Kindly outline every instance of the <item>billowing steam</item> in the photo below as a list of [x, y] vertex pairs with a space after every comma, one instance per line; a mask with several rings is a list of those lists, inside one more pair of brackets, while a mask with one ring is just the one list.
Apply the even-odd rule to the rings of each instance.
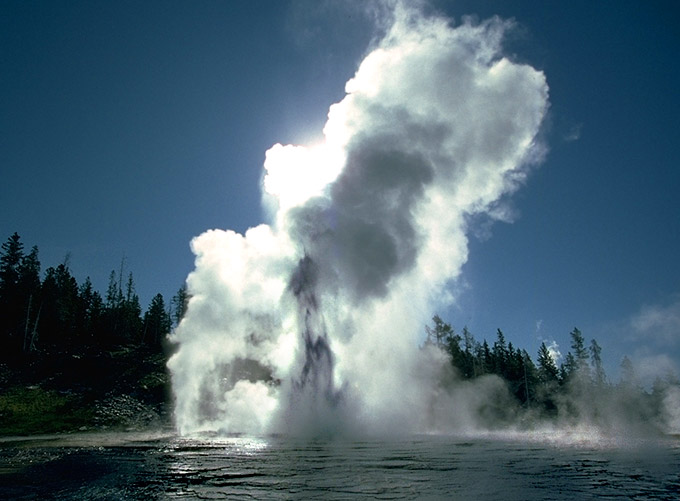
[[[206, 430], [297, 433], [411, 431], [445, 426], [442, 415], [464, 424], [468, 410], [439, 412], [433, 402], [447, 360], [438, 350], [418, 349], [424, 327], [435, 309], [454, 299], [450, 287], [467, 258], [467, 223], [474, 214], [500, 218], [499, 201], [518, 187], [528, 166], [540, 159], [542, 149], [536, 138], [548, 105], [548, 89], [542, 72], [502, 57], [501, 41], [510, 24], [499, 19], [453, 26], [448, 20], [424, 16], [404, 6], [396, 6], [390, 28], [347, 83], [345, 99], [330, 107], [322, 144], [313, 147], [275, 145], [265, 154], [264, 202], [271, 210], [272, 222], [240, 233], [212, 229], [191, 241], [197, 268], [187, 277], [190, 302], [186, 316], [172, 336], [179, 349], [169, 362], [176, 401], [176, 422], [181, 433]], [[461, 385], [451, 397], [464, 400], [474, 410], [476, 393]], [[483, 380], [485, 395], [502, 393], [499, 380]]]

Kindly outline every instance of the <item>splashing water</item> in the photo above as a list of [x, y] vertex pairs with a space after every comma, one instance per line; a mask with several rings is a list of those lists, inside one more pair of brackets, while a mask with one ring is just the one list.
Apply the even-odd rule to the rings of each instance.
[[[249, 229], [243, 236], [232, 231], [210, 230], [191, 241], [197, 265], [186, 281], [191, 298], [186, 315], [172, 336], [179, 349], [170, 361], [178, 430], [183, 434], [199, 431], [312, 433], [413, 431], [468, 424], [481, 400], [466, 388], [444, 395], [437, 386], [447, 362], [437, 350], [417, 349], [423, 326], [435, 309], [456, 299], [452, 285], [467, 257], [467, 227], [470, 216], [480, 215], [503, 220], [503, 197], [515, 191], [545, 151], [536, 137], [548, 106], [545, 75], [529, 66], [515, 63], [501, 56], [501, 39], [512, 24], [498, 19], [458, 25], [397, 4], [384, 37], [362, 61], [354, 77], [346, 85], [346, 97], [330, 107], [322, 144], [314, 147], [275, 145], [265, 154], [264, 202], [273, 215], [271, 224]], [[482, 383], [492, 394], [498, 384], [489, 379]]]

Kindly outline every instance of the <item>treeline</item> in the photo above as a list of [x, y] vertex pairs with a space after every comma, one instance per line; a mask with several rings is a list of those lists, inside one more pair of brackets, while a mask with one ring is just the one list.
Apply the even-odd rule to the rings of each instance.
[[507, 342], [502, 331], [498, 328], [495, 341], [490, 346], [485, 338], [480, 344], [465, 326], [459, 335], [451, 326], [435, 314], [432, 326], [426, 326], [427, 344], [434, 345], [446, 352], [460, 378], [470, 380], [491, 374], [501, 377], [518, 404], [545, 416], [581, 420], [585, 418], [593, 420], [609, 419], [614, 412], [640, 422], [649, 422], [663, 429], [669, 393], [680, 397], [680, 382], [675, 374], [669, 373], [663, 378], [657, 377], [649, 392], [642, 387], [636, 377], [632, 362], [626, 357], [622, 358], [620, 382], [612, 383], [605, 373], [602, 362], [602, 349], [594, 338], [587, 344], [580, 330], [576, 327], [570, 332], [571, 348], [559, 366], [545, 343], [540, 344], [535, 362], [528, 352]]
[[67, 257], [59, 266], [46, 268], [42, 277], [37, 245], [26, 251], [19, 235], [15, 233], [2, 244], [0, 255], [0, 356], [6, 360], [15, 358], [21, 354], [63, 352], [68, 350], [95, 349], [105, 350], [120, 345], [137, 345], [160, 351], [164, 339], [185, 312], [187, 297], [186, 289], [181, 287], [168, 305], [160, 293], [155, 295], [144, 313], [137, 294], [132, 273], [125, 274], [124, 260], [118, 270], [112, 270], [105, 297], [94, 289], [89, 277], [80, 285], [72, 275]]

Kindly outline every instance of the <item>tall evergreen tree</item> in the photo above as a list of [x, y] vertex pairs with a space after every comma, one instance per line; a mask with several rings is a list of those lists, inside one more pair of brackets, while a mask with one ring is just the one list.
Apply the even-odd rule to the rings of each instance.
[[596, 385], [600, 386], [604, 385], [606, 381], [606, 377], [604, 369], [602, 364], [601, 353], [601, 348], [595, 339], [591, 339], [590, 354], [591, 362], [593, 369], [593, 373], [594, 381]]
[[486, 339], [484, 339], [481, 349], [483, 362], [482, 365], [484, 373], [494, 373], [494, 364], [492, 352]]
[[130, 272], [126, 286], [126, 291], [122, 306], [122, 314], [123, 326], [120, 334], [124, 342], [137, 342], [143, 329], [142, 315], [142, 311], [139, 298], [135, 291], [134, 281], [132, 273]]
[[[523, 400], [527, 405], [528, 408], [532, 401], [536, 401], [536, 393], [539, 382], [538, 371], [534, 363], [529, 354], [526, 350], [521, 350], [521, 357], [523, 364], [524, 379], [523, 392]], [[518, 350], [519, 355], [520, 350]]]
[[588, 368], [588, 358], [589, 360], [588, 352], [585, 346], [584, 338], [581, 332], [578, 328], [574, 328], [570, 334], [571, 338], [571, 348], [572, 348], [577, 370], [580, 371], [587, 372]]
[[[473, 356], [473, 367], [474, 377], [478, 377], [487, 373], [484, 345], [479, 343], [480, 342], [475, 342], [475, 346]], [[486, 347], [488, 351], [488, 343]]]
[[93, 287], [89, 275], [79, 289], [78, 327], [81, 338], [91, 344], [96, 344], [102, 340], [98, 338], [101, 334], [104, 311], [104, 305], [101, 296]]
[[125, 301], [129, 303], [132, 302], [135, 295], [135, 286], [132, 272], [130, 272], [128, 278], [126, 286], [126, 290]]
[[186, 285], [182, 285], [176, 294], [172, 299], [172, 320], [174, 325], [177, 326], [181, 321], [186, 313], [188, 305], [189, 299], [189, 294], [188, 296]]
[[29, 254], [23, 256], [19, 270], [19, 283], [18, 283], [21, 293], [25, 296], [29, 296], [38, 292], [40, 285], [40, 270], [41, 266], [38, 256], [39, 252], [37, 246], [33, 246]]
[[505, 337], [500, 328], [497, 331], [497, 339], [494, 343], [492, 350], [493, 368], [493, 372], [498, 375], [503, 376], [505, 375], [507, 369], [508, 353]]
[[559, 372], [560, 378], [560, 383], [565, 384], [573, 378], [577, 374], [578, 370], [578, 365], [574, 356], [572, 352], [568, 352], [565, 357], [565, 361], [561, 364]]
[[538, 363], [537, 376], [539, 383], [536, 395], [537, 399], [540, 403], [545, 411], [549, 413], [557, 413], [557, 407], [555, 400], [560, 380], [559, 370], [553, 357], [546, 345], [543, 341], [538, 351]]
[[544, 342], [542, 342], [538, 351], [538, 374], [541, 381], [545, 383], [557, 382], [558, 378], [558, 368], [550, 352]]
[[519, 382], [522, 378], [523, 366], [520, 350], [516, 350], [511, 342], [508, 343], [505, 368], [501, 375], [507, 379], [514, 382]]
[[445, 348], [449, 339], [457, 336], [459, 342], [461, 337], [455, 335], [455, 333], [451, 325], [443, 321], [438, 315], [434, 315], [433, 320], [434, 325], [433, 329], [428, 326], [425, 327], [427, 335], [427, 341], [441, 348]]
[[464, 326], [462, 332], [462, 336], [464, 351], [463, 373], [466, 378], [475, 378], [481, 370], [477, 368], [478, 363], [475, 359], [474, 352], [479, 344], [476, 341], [466, 325]]
[[124, 293], [121, 283], [124, 261], [122, 261], [118, 277], [114, 269], [110, 274], [106, 297], [106, 306], [104, 314], [107, 326], [105, 338], [109, 344], [132, 343], [138, 342], [141, 336], [143, 324], [141, 316], [142, 311], [138, 296], [135, 291], [135, 287], [133, 275], [129, 273]]
[[106, 308], [109, 310], [113, 310], [119, 307], [122, 301], [122, 297], [121, 290], [118, 283], [116, 279], [116, 274], [115, 270], [112, 270], [109, 275], [109, 281], [107, 289], [106, 298]]
[[22, 243], [19, 235], [15, 232], [1, 247], [2, 251], [0, 254], [0, 298], [7, 300], [11, 294], [15, 291], [19, 281], [21, 263], [24, 256]]
[[41, 305], [40, 336], [41, 342], [56, 346], [65, 346], [74, 342], [78, 330], [77, 326], [78, 302], [78, 285], [65, 262], [55, 267], [50, 267], [46, 271], [41, 290]]
[[25, 318], [27, 306], [24, 302], [24, 298], [19, 296], [19, 282], [21, 271], [21, 264], [24, 256], [22, 243], [19, 235], [15, 232], [1, 247], [0, 260], [0, 343], [1, 351], [7, 356], [19, 351], [22, 344], [23, 332], [22, 324]]
[[153, 298], [147, 311], [144, 316], [143, 338], [143, 343], [156, 347], [161, 345], [164, 338], [170, 332], [172, 321], [165, 308], [164, 299], [160, 293]]

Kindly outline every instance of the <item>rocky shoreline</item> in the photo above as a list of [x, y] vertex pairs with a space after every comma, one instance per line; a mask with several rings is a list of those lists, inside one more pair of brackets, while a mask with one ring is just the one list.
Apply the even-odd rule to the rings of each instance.
[[170, 394], [170, 380], [166, 369], [167, 355], [132, 346], [119, 346], [114, 350], [85, 353], [71, 353], [43, 354], [11, 363], [0, 363], [0, 436], [27, 435], [84, 431], [130, 431], [171, 426], [172, 408]]

